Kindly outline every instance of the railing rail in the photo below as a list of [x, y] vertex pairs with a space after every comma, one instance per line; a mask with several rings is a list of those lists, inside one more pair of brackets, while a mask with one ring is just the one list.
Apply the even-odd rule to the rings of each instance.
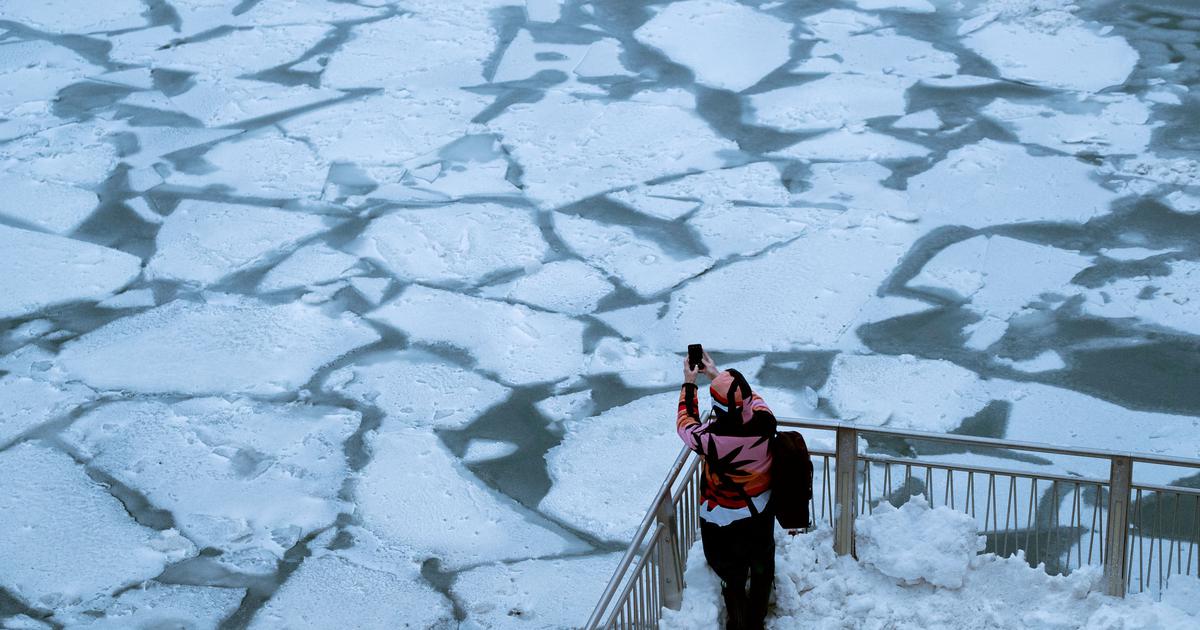
[[[946, 506], [974, 516], [987, 542], [986, 550], [1005, 557], [1022, 551], [1029, 563], [1052, 573], [1068, 573], [1085, 565], [1103, 566], [1107, 594], [1123, 597], [1127, 590], [1161, 592], [1173, 575], [1200, 575], [1200, 488], [1134, 482], [1135, 464], [1200, 469], [1200, 460], [1168, 456], [866, 426], [836, 420], [779, 418], [779, 427], [835, 432], [834, 450], [811, 449], [814, 462], [813, 522], [834, 529], [834, 547], [839, 554], [854, 554], [854, 519], [886, 501], [896, 506], [919, 494], [933, 507]], [[678, 609], [687, 554], [698, 535], [699, 459], [684, 447], [671, 468], [585, 628], [657, 628], [664, 607]], [[1108, 478], [1091, 478], [1047, 471], [949, 463], [922, 458], [860, 452], [859, 437], [883, 437], [906, 441], [951, 444], [979, 453], [979, 449], [1040, 453], [1108, 461]]]

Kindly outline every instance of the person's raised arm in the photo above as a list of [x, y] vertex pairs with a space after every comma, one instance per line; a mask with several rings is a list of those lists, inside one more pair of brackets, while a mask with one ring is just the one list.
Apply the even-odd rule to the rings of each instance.
[[[703, 367], [692, 367], [686, 357], [684, 363], [684, 381], [679, 398], [677, 416], [677, 432], [687, 447], [701, 453], [701, 441], [699, 432], [701, 428], [698, 409], [698, 388], [695, 382]], [[711, 360], [706, 354], [703, 369], [711, 365]]]

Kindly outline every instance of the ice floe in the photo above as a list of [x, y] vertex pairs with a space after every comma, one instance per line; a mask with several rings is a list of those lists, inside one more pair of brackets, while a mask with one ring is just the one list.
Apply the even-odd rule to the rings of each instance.
[[5, 471], [5, 491], [0, 494], [0, 557], [4, 558], [4, 571], [0, 571], [0, 584], [9, 594], [32, 608], [46, 610], [90, 605], [109, 596], [125, 586], [134, 585], [158, 575], [166, 565], [195, 553], [195, 547], [172, 530], [158, 531], [136, 524], [122, 505], [67, 454], [30, 441], [0, 452], [0, 465]]
[[740, 93], [789, 60], [792, 24], [732, 0], [686, 0], [669, 4], [634, 32], [634, 37], [642, 43], [660, 50], [668, 57], [692, 70], [698, 83]]
[[144, 14], [146, 6], [138, 0], [114, 0], [105, 3], [102, 11], [92, 7], [83, 8], [70, 0], [46, 0], [41, 2], [31, 3], [16, 2], [0, 7], [0, 20], [8, 20], [49, 33], [94, 33], [135, 28], [146, 25]]
[[563, 379], [579, 372], [583, 364], [582, 323], [564, 315], [535, 311], [529, 308], [415, 285], [409, 287], [397, 298], [373, 312], [370, 318], [395, 327], [407, 333], [411, 340], [433, 345], [446, 344], [471, 353], [479, 368], [495, 373], [502, 381], [518, 385]]
[[[274, 199], [318, 198], [322, 193], [330, 165], [309, 144], [272, 131], [242, 137], [219, 144], [204, 154], [204, 158], [215, 170], [211, 172], [194, 174], [178, 171], [166, 178], [169, 184], [199, 188], [216, 185], [226, 186], [241, 195]], [[262, 155], [272, 155], [270, 160], [256, 159]]]
[[491, 275], [536, 266], [547, 253], [548, 248], [530, 211], [491, 203], [461, 203], [442, 207], [405, 209], [374, 220], [353, 247], [357, 254], [380, 262], [403, 280], [410, 281], [457, 284], [475, 284]]
[[481, 485], [427, 429], [400, 429], [368, 437], [368, 443], [373, 455], [372, 461], [361, 473], [356, 485], [355, 496], [363, 526], [378, 536], [385, 545], [404, 551], [417, 560], [432, 557], [440, 559], [442, 568], [451, 569], [500, 560], [533, 558], [579, 550], [581, 545], [546, 525], [531, 512], [523, 509], [514, 501]]
[[53, 181], [91, 189], [101, 185], [118, 162], [117, 150], [109, 140], [106, 125], [91, 122], [57, 126], [0, 145], [0, 164], [9, 175], [20, 175], [39, 181]]
[[7, 447], [13, 440], [45, 423], [62, 417], [91, 398], [92, 392], [87, 388], [74, 383], [60, 387], [49, 383], [17, 375], [10, 374], [0, 377], [0, 449]]
[[60, 366], [99, 389], [125, 389], [130, 391], [197, 394], [241, 392], [269, 395], [291, 391], [306, 383], [317, 369], [353, 349], [376, 341], [379, 337], [372, 329], [352, 316], [329, 317], [316, 308], [297, 303], [270, 305], [243, 297], [208, 294], [206, 303], [177, 300], [147, 311], [121, 318], [65, 344], [57, 358]]
[[586, 620], [620, 559], [620, 554], [610, 554], [542, 560], [532, 560], [508, 564], [496, 564], [484, 566], [460, 573], [450, 588], [456, 598], [469, 603], [465, 607], [466, 623], [482, 629], [566, 628], [578, 626]]
[[651, 296], [672, 288], [681, 282], [702, 273], [712, 266], [714, 259], [704, 256], [693, 257], [676, 255], [666, 251], [655, 241], [638, 235], [634, 230], [626, 226], [602, 223], [590, 219], [556, 213], [553, 218], [555, 231], [565, 244], [591, 264], [620, 279], [622, 283], [642, 296]]
[[115, 293], [133, 281], [141, 272], [141, 261], [130, 254], [81, 241], [0, 225], [0, 267], [6, 271], [0, 283], [0, 319], [31, 314], [53, 306], [85, 301], [98, 301]]
[[153, 279], [179, 280], [204, 285], [213, 284], [232, 273], [250, 268], [262, 263], [271, 256], [282, 254], [300, 241], [328, 228], [326, 220], [322, 216], [273, 208], [185, 199], [167, 219], [158, 233], [157, 242], [158, 249], [147, 265], [147, 276]]
[[[1150, 123], [1151, 111], [1143, 102], [1134, 97], [1122, 94], [1108, 95], [1094, 95], [1089, 103], [1076, 104], [1074, 108], [1087, 108], [1079, 113], [1065, 113], [1037, 104], [1025, 104], [1002, 99], [994, 100], [982, 110], [985, 115], [1001, 123], [1012, 127], [1022, 142], [1042, 145], [1069, 153], [1091, 152], [1103, 155], [1118, 154], [1138, 154], [1147, 150], [1154, 129], [1162, 124], [1158, 122]], [[1086, 109], [1099, 109], [1088, 113]]]
[[383, 299], [387, 291], [391, 284], [391, 280], [387, 278], [365, 277], [352, 277], [349, 281], [354, 290], [372, 305], [378, 305]]
[[1034, 157], [1019, 145], [984, 140], [953, 151], [927, 171], [909, 179], [908, 192], [910, 205], [930, 228], [938, 224], [956, 224], [979, 228], [995, 225], [1033, 221], [1084, 222], [1109, 212], [1109, 203], [1118, 196], [1098, 184], [1092, 167], [1073, 158], [1057, 156]]
[[558, 395], [547, 398], [535, 403], [536, 409], [556, 425], [565, 420], [576, 419], [583, 417], [591, 413], [595, 406], [591, 390]]
[[415, 426], [458, 429], [470, 424], [485, 410], [505, 400], [509, 394], [509, 389], [471, 371], [456, 367], [435, 356], [419, 350], [406, 350], [341, 368], [330, 375], [326, 387], [364, 403], [375, 405], [387, 416], [380, 431], [388, 431]]
[[1039, 373], [1064, 369], [1067, 365], [1060, 354], [1052, 350], [1046, 350], [1036, 356], [1026, 360], [1016, 361], [1003, 358], [997, 358], [998, 362], [1009, 366], [1016, 370], [1027, 373]]
[[325, 553], [307, 558], [254, 617], [249, 626], [253, 630], [268, 630], [276, 628], [342, 628], [351, 618], [354, 627], [366, 630], [390, 630], [403, 627], [422, 628], [451, 628], [454, 624], [451, 603], [422, 580], [415, 569], [405, 567], [388, 571], [361, 565], [336, 553]]
[[[100, 69], [66, 47], [40, 40], [9, 40], [0, 45], [0, 102], [0, 113], [4, 113], [6, 118], [36, 102], [45, 102], [53, 100], [59, 90], [86, 77]], [[9, 6], [0, 7], [0, 19], [4, 19], [4, 11], [14, 10]]]
[[808, 58], [795, 65], [795, 70], [804, 73], [838, 72], [874, 75], [891, 75], [913, 79], [954, 75], [958, 69], [958, 62], [954, 54], [936, 48], [931, 43], [897, 34], [893, 28], [882, 28], [860, 33], [837, 34], [815, 44]]
[[688, 221], [700, 237], [711, 256], [718, 259], [734, 256], [753, 256], [772, 246], [782, 244], [803, 234], [811, 224], [823, 222], [825, 213], [820, 210], [801, 208], [778, 208], [755, 206], [736, 206], [731, 204], [705, 205]]
[[245, 594], [246, 589], [168, 584], [149, 582], [139, 587], [125, 591], [103, 612], [103, 617], [98, 618], [83, 614], [68, 617], [56, 616], [56, 620], [66, 621], [68, 627], [90, 630], [125, 630], [131, 628], [156, 628], [179, 627], [191, 630], [217, 630], [223, 621], [237, 610]]
[[615, 288], [602, 274], [586, 264], [576, 260], [563, 260], [549, 263], [511, 282], [482, 289], [481, 296], [493, 298], [511, 300], [570, 315], [581, 315], [593, 312], [599, 302]]
[[528, 30], [521, 30], [508, 45], [491, 81], [498, 83], [528, 79], [542, 71], [557, 71], [565, 74], [571, 72], [582, 60], [588, 49], [588, 45], [537, 42]]
[[579, 99], [567, 94], [552, 91], [536, 103], [514, 105], [488, 124], [501, 135], [502, 141], [524, 170], [522, 179], [526, 194], [543, 208], [553, 208], [603, 192], [668, 175], [723, 166], [722, 151], [737, 151], [736, 144], [719, 136], [701, 119], [693, 113], [694, 97], [677, 89], [659, 93], [642, 93], [627, 101], [606, 102]]
[[870, 11], [895, 11], [913, 13], [932, 13], [936, 11], [936, 7], [928, 0], [854, 0], [854, 4], [860, 9]]
[[1170, 274], [1163, 276], [1120, 278], [1089, 291], [1082, 310], [1087, 314], [1107, 318], [1135, 318], [1143, 324], [1179, 331], [1194, 335], [1200, 335], [1200, 262], [1185, 260], [1178, 260], [1168, 263]]
[[273, 291], [303, 287], [330, 282], [357, 273], [353, 268], [359, 263], [359, 258], [318, 242], [298, 249], [268, 272], [258, 284], [259, 291]]
[[518, 445], [509, 442], [494, 440], [473, 439], [469, 441], [462, 457], [463, 464], [472, 464], [504, 458], [516, 453], [519, 449]]
[[834, 129], [880, 116], [901, 115], [905, 112], [905, 91], [912, 83], [900, 77], [884, 75], [833, 74], [798, 85], [756, 94], [749, 97], [749, 103], [753, 110], [753, 123], [791, 131], [812, 131]]
[[525, 0], [525, 9], [528, 19], [532, 22], [539, 22], [550, 23], [558, 21], [561, 14], [562, 8], [563, 0]]
[[609, 197], [644, 214], [667, 220], [675, 220], [693, 210], [700, 204], [715, 204], [731, 202], [742, 202], [755, 205], [788, 205], [789, 193], [782, 181], [778, 169], [769, 162], [755, 162], [747, 165], [707, 171], [659, 183], [640, 186], [610, 194]]
[[944, 125], [936, 110], [930, 109], [926, 109], [921, 111], [906, 115], [898, 119], [892, 123], [892, 128], [897, 129], [910, 129], [930, 131], [939, 129]]
[[185, 71], [223, 79], [243, 78], [294, 61], [328, 35], [331, 27], [326, 24], [291, 24], [287, 25], [234, 29], [218, 37], [197, 37], [178, 41], [179, 33], [169, 26], [162, 26], [115, 35], [107, 40], [113, 44], [110, 59], [115, 62]]
[[838, 129], [818, 135], [814, 138], [802, 141], [774, 153], [774, 157], [784, 157], [810, 161], [815, 160], [842, 161], [885, 160], [899, 160], [923, 157], [931, 151], [922, 145], [897, 139], [886, 134], [863, 130]]
[[585, 78], [620, 77], [634, 75], [620, 62], [620, 56], [623, 52], [623, 48], [617, 40], [606, 38], [591, 44], [584, 56], [572, 71], [578, 76]]
[[153, 506], [170, 511], [179, 530], [200, 546], [225, 550], [222, 562], [257, 565], [268, 555], [268, 572], [290, 547], [309, 533], [332, 524], [338, 513], [350, 508], [337, 497], [349, 468], [341, 452], [343, 443], [359, 427], [359, 414], [339, 408], [271, 405], [211, 398], [197, 398], [173, 404], [157, 402], [118, 402], [102, 406], [78, 419], [65, 435], [90, 464], [144, 494]]
[[185, 92], [168, 97], [170, 104], [182, 112], [200, 121], [211, 128], [247, 122], [260, 117], [302, 108], [343, 97], [343, 93], [336, 90], [314, 88], [306, 86], [283, 86], [254, 80], [222, 78], [218, 79], [204, 75], [194, 77], [194, 84]]
[[630, 539], [674, 459], [683, 445], [676, 432], [675, 415], [678, 390], [644, 397], [622, 406], [611, 409], [595, 417], [564, 422], [565, 435], [561, 443], [546, 454], [547, 466], [553, 485], [539, 505], [539, 509], [602, 539], [624, 542]]
[[[463, 86], [483, 83], [482, 65], [492, 53], [498, 38], [493, 27], [485, 21], [480, 23], [472, 11], [461, 11], [459, 15], [431, 17], [424, 14], [419, 7], [410, 7], [415, 11], [380, 21], [355, 26], [352, 38], [333, 54], [322, 76], [322, 85], [334, 88], [386, 87], [413, 90], [428, 86]], [[473, 10], [485, 9], [487, 3], [479, 3]]]

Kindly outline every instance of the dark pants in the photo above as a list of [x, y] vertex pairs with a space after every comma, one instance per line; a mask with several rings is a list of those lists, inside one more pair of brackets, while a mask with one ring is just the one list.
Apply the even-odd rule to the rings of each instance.
[[[774, 517], [769, 511], [756, 516], [736, 521], [725, 526], [720, 526], [701, 520], [701, 534], [704, 553], [707, 562], [722, 581], [722, 590], [727, 612], [726, 630], [757, 630], [763, 627], [774, 578]], [[749, 591], [745, 588], [749, 576]]]

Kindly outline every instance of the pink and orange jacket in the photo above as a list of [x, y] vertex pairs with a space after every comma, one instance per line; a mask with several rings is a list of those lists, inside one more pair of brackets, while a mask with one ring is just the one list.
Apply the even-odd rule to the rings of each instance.
[[770, 498], [771, 464], [770, 440], [776, 432], [776, 419], [762, 398], [754, 392], [742, 407], [742, 413], [736, 416], [715, 411], [704, 424], [700, 420], [696, 384], [684, 384], [679, 399], [676, 430], [686, 446], [703, 457], [700, 517], [717, 525], [724, 525], [754, 515], [748, 504], [753, 503], [756, 512], [764, 511]]

